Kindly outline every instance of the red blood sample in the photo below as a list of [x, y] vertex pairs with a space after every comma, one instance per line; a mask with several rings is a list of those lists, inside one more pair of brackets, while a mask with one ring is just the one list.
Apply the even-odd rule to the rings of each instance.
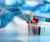
[[30, 22], [33, 23], [33, 21]]
[[33, 18], [34, 21], [36, 18]]
[[35, 24], [35, 22], [32, 23]]
[[35, 21], [35, 23], [38, 23], [38, 19], [37, 18], [33, 18], [33, 21]]
[[28, 20], [27, 23], [30, 23]]

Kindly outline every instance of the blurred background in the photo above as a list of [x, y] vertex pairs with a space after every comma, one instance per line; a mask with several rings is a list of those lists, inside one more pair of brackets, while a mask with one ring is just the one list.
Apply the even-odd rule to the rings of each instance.
[[[50, 42], [50, 0], [0, 0], [0, 42]], [[33, 17], [38, 18], [39, 22], [38, 21], [38, 26], [42, 27], [41, 28], [40, 33], [40, 35], [34, 35], [36, 36], [33, 35], [29, 36], [28, 33], [28, 25], [23, 15], [22, 17], [21, 14], [24, 14], [29, 21], [30, 14], [33, 13]], [[44, 30], [45, 27], [45, 32]]]

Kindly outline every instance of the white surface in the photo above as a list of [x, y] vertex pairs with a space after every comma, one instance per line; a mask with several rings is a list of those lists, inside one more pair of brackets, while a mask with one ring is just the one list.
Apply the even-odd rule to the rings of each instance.
[[[50, 36], [50, 22], [45, 22], [38, 25], [41, 25], [41, 33], [40, 31], [41, 36]], [[45, 27], [45, 31], [44, 29]]]
[[[39, 26], [43, 27], [41, 26], [47, 27], [44, 33], [44, 30], [43, 33], [41, 29], [41, 35], [45, 35], [43, 36], [31, 36], [33, 35], [29, 36], [24, 34], [28, 34], [28, 27], [27, 29], [28, 24], [23, 20], [17, 17], [15, 17], [12, 23], [11, 21], [1, 32], [0, 30], [0, 36], [2, 39], [3, 42], [4, 40], [8, 42], [8, 41], [12, 42], [10, 41], [18, 41], [29, 42], [33, 42], [31, 41], [36, 42], [50, 42], [50, 36], [47, 35], [50, 35], [50, 23], [46, 23], [46, 22], [39, 24]], [[19, 33], [20, 36], [18, 36]], [[15, 20], [15, 21], [14, 22], [14, 20]], [[21, 21], [21, 22], [20, 23], [20, 21]], [[46, 35], [48, 36], [45, 36]], [[0, 38], [0, 40], [1, 40], [1, 39]]]
[[28, 34], [28, 24], [26, 23], [27, 22], [17, 17], [15, 17], [12, 23], [11, 21], [5, 28], [5, 29], [8, 33], [8, 30], [10, 32], [11, 31], [15, 31], [20, 34], [23, 35]]
[[[17, 17], [14, 18], [13, 22], [11, 22], [5, 27], [6, 32], [10, 32], [11, 33], [12, 31], [16, 31], [17, 33], [21, 35], [25, 35], [28, 34], [28, 24], [26, 23], [27, 22]], [[38, 26], [40, 26], [41, 27], [41, 32], [40, 32], [41, 36], [50, 36], [50, 23], [46, 22], [39, 23]], [[44, 28], [45, 28], [45, 31], [44, 31]], [[11, 31], [11, 32], [10, 31]]]

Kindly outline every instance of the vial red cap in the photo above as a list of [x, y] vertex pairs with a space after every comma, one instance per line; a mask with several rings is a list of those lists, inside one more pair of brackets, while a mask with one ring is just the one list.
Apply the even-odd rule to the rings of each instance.
[[38, 18], [33, 18], [33, 21], [35, 21], [35, 23], [38, 23]]
[[27, 23], [30, 23], [28, 20]]

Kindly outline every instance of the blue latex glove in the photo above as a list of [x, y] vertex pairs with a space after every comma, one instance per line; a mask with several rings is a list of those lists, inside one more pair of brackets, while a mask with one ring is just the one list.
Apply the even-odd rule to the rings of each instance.
[[[20, 9], [19, 10], [17, 10], [18, 8], [17, 7], [20, 7], [21, 9], [22, 5], [24, 4], [25, 0], [20, 1], [23, 3], [19, 3], [17, 4], [16, 8], [10, 8], [6, 10], [10, 11], [10, 12], [14, 12], [14, 13], [4, 13], [4, 15], [0, 16], [0, 20], [1, 20], [1, 25], [0, 25], [0, 28], [2, 28], [6, 26], [9, 24], [9, 22], [11, 22], [13, 20], [14, 16], [19, 15], [23, 12]], [[14, 11], [19, 11], [19, 12], [14, 12]], [[13, 5], [12, 7], [15, 6]], [[17, 8], [17, 9], [16, 9]]]
[[14, 16], [22, 14], [19, 12], [15, 13], [9, 13], [4, 15], [0, 17], [1, 21], [0, 29], [1, 28], [2, 28], [8, 25], [9, 23], [9, 22], [13, 21]]
[[39, 10], [40, 12], [44, 12], [45, 13], [49, 11], [50, 9], [50, 4], [44, 4], [40, 6], [36, 9]]

